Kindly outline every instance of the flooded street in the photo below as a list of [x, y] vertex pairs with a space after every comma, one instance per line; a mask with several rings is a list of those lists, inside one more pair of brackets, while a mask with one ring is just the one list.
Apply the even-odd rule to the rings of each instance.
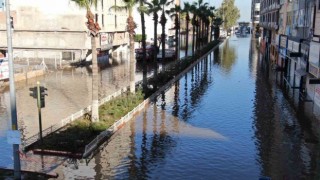
[[274, 179], [320, 179], [319, 154], [320, 150], [317, 133], [312, 131], [318, 127], [311, 128], [318, 119], [312, 113], [308, 115], [303, 109], [315, 109], [310, 107], [310, 103], [300, 104], [301, 110], [295, 110], [295, 103], [289, 100], [290, 94], [283, 93], [281, 85], [277, 83], [266, 69], [265, 64], [260, 58], [254, 42], [249, 38], [243, 38], [239, 39], [232, 37], [210, 54], [165, 92], [143, 112], [117, 132], [108, 143], [103, 144], [99, 152], [86, 164], [84, 160], [67, 162], [53, 170], [60, 174], [59, 179], [194, 179], [258, 179], [262, 177], [270, 177]]
[[[92, 79], [86, 68], [78, 68], [74, 69], [48, 73], [46, 76], [30, 79], [16, 84], [17, 115], [20, 128], [23, 129], [22, 138], [25, 139], [39, 132], [38, 115], [36, 100], [28, 94], [30, 94], [29, 88], [36, 86], [36, 82], [40, 81], [41, 85], [45, 86], [48, 90], [48, 96], [45, 97], [45, 108], [41, 108], [42, 118], [42, 124], [43, 130], [58, 123], [63, 119], [80, 110], [90, 105], [92, 97], [91, 93], [92, 89]], [[6, 131], [11, 128], [10, 109], [10, 101], [9, 88], [7, 87], [1, 91], [0, 98], [0, 153], [2, 156], [0, 159], [0, 167], [12, 167], [12, 146], [7, 144], [6, 135]], [[99, 96], [104, 97], [113, 93], [129, 85], [129, 77], [127, 72], [129, 72], [129, 67], [127, 63], [122, 63], [112, 67], [108, 67], [101, 71], [100, 76], [101, 81], [99, 91]]]
[[[313, 113], [319, 108], [309, 102], [299, 103], [289, 97], [296, 97], [293, 91], [285, 91], [279, 82], [259, 55], [255, 41], [248, 38], [241, 38], [231, 37], [201, 61], [165, 92], [158, 96], [157, 100], [149, 106], [121, 129], [107, 142], [100, 147], [100, 151], [93, 157], [87, 160], [81, 160], [69, 159], [63, 162], [60, 158], [51, 161], [59, 162], [58, 166], [47, 163], [45, 167], [59, 174], [59, 179], [224, 179], [228, 180], [237, 179], [258, 179], [262, 177], [270, 177], [274, 179], [320, 179], [320, 149], [318, 133], [318, 116]], [[77, 111], [82, 108], [79, 104], [86, 106], [90, 104], [91, 96], [91, 77], [84, 74], [70, 71], [60, 74], [51, 74], [40, 82], [47, 84], [48, 94], [47, 109], [57, 110], [47, 122], [48, 127], [55, 118], [60, 119], [72, 111]], [[35, 82], [26, 82], [27, 86], [17, 87], [18, 118], [22, 117], [24, 125], [28, 127], [25, 131], [38, 130], [36, 115], [30, 115], [26, 108], [36, 108], [35, 102], [29, 95], [28, 87], [34, 86]], [[8, 115], [10, 111], [3, 105], [9, 102], [9, 94], [4, 92], [1, 96], [0, 117], [1, 124], [0, 135], [0, 153], [6, 155], [0, 159], [0, 166], [7, 167], [12, 155], [4, 152], [11, 152], [5, 140], [5, 132], [10, 126]], [[108, 70], [101, 74], [101, 79], [105, 78], [101, 85], [101, 94], [110, 88], [120, 88], [129, 84], [129, 78], [125, 76], [128, 66], [124, 68]], [[49, 103], [51, 99], [57, 98], [60, 102]], [[59, 90], [62, 86], [67, 88]], [[300, 106], [300, 110], [295, 109]]]

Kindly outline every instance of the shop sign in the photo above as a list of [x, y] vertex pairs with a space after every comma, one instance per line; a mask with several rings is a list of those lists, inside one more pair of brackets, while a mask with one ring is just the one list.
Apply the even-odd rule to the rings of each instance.
[[301, 46], [301, 53], [305, 55], [308, 55], [308, 51], [309, 47], [307, 44], [302, 43]]
[[300, 58], [300, 65], [301, 69], [306, 69], [307, 67], [307, 62], [302, 58]]
[[315, 90], [314, 101], [319, 107], [320, 105], [320, 85], [315, 85]]
[[293, 42], [292, 45], [292, 52], [299, 52], [299, 45], [301, 45], [297, 42]]
[[293, 41], [289, 40], [288, 39], [287, 48], [289, 51], [292, 51], [293, 43]]
[[320, 43], [310, 42], [309, 60], [309, 62], [314, 64], [315, 65], [319, 66], [320, 50]]
[[111, 49], [113, 45], [112, 46], [113, 42], [112, 44], [113, 40], [113, 35], [109, 33], [100, 33], [100, 41], [101, 49], [105, 50], [106, 49]]
[[280, 36], [280, 47], [287, 48], [287, 36]]
[[309, 73], [311, 74], [317, 78], [318, 78], [319, 71], [318, 67], [311, 64], [309, 64]]

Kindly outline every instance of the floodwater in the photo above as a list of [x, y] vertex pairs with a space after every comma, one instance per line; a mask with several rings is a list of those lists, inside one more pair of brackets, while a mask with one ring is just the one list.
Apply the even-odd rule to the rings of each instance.
[[245, 179], [258, 179], [262, 177], [276, 179], [320, 179], [320, 150], [318, 132], [313, 130], [318, 128], [317, 118], [310, 109], [316, 109], [312, 103], [307, 102], [297, 105], [296, 100], [290, 100], [294, 91], [283, 91], [282, 83], [278, 83], [272, 73], [260, 57], [255, 46], [256, 42], [248, 38], [240, 38], [232, 37], [204, 59], [166, 91], [159, 95], [157, 100], [116, 133], [109, 142], [102, 145], [100, 151], [87, 163], [83, 160], [70, 160], [53, 170], [59, 174], [59, 179], [216, 179], [220, 180]]
[[[48, 96], [45, 97], [45, 108], [41, 108], [42, 124], [43, 130], [58, 123], [63, 119], [73, 114], [90, 105], [92, 97], [91, 93], [92, 89], [92, 78], [90, 74], [91, 69], [83, 68], [72, 69], [52, 72], [45, 75], [46, 76], [26, 80], [22, 82], [16, 83], [16, 98], [17, 112], [19, 128], [22, 132], [22, 140], [38, 133], [39, 132], [38, 113], [36, 99], [33, 99], [30, 95], [29, 87], [36, 87], [37, 80], [41, 85], [46, 87], [47, 89]], [[1, 156], [0, 161], [0, 167], [11, 168], [13, 167], [12, 154], [12, 146], [7, 143], [6, 132], [11, 128], [10, 109], [10, 96], [9, 88], [7, 87], [0, 91], [0, 152]], [[104, 97], [113, 93], [125, 87], [129, 86], [129, 65], [125, 61], [120, 63], [103, 69], [100, 73], [100, 81], [99, 96]]]

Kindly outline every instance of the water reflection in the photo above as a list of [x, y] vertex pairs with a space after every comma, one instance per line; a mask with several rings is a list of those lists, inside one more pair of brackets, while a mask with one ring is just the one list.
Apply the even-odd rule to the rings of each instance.
[[[36, 102], [29, 94], [29, 88], [36, 86], [36, 82], [38, 81], [48, 89], [48, 96], [46, 96], [46, 107], [42, 109], [42, 123], [43, 129], [49, 128], [50, 126], [58, 123], [63, 119], [91, 104], [91, 92], [92, 86], [90, 74], [86, 68], [74, 68], [76, 69], [71, 69], [54, 72], [51, 72], [42, 77], [39, 77], [18, 82], [16, 84], [17, 116], [18, 117], [19, 129], [22, 133], [22, 140], [39, 132], [38, 121], [38, 114]], [[123, 63], [116, 66], [108, 66], [101, 70], [100, 75], [100, 84], [99, 93], [100, 97], [111, 94], [121, 88], [129, 86], [128, 67], [127, 63]], [[6, 131], [11, 127], [9, 107], [9, 88], [4, 88], [0, 94], [0, 146], [0, 154], [4, 154], [0, 161], [0, 166], [8, 167], [8, 168], [12, 167], [12, 160], [10, 159], [12, 155], [12, 147], [6, 143]]]
[[[258, 151], [257, 161], [261, 166], [261, 175], [270, 177], [273, 179], [315, 179], [315, 177], [319, 177], [319, 171], [316, 171], [316, 167], [313, 163], [318, 161], [317, 156], [314, 156], [314, 152], [319, 152], [320, 149], [316, 150], [316, 145], [306, 142], [306, 139], [315, 138], [315, 136], [310, 125], [311, 120], [300, 111], [304, 109], [301, 103], [300, 109], [294, 110], [290, 103], [292, 97], [288, 96], [286, 91], [281, 91], [281, 89], [270, 82], [274, 82], [274, 77], [269, 74], [270, 68], [263, 58], [259, 58], [258, 65], [255, 95], [254, 118], [253, 124], [255, 131], [256, 146]], [[257, 52], [255, 48], [251, 48], [252, 57], [257, 57]], [[255, 43], [253, 40], [251, 43]]]
[[[262, 60], [258, 58], [257, 51], [248, 38], [243, 38], [240, 46], [238, 41], [230, 41], [228, 46], [224, 45], [202, 60], [170, 88], [160, 94], [157, 100], [131, 121], [112, 137], [110, 141], [105, 143], [98, 154], [86, 166], [84, 162], [79, 161], [76, 165], [72, 164], [58, 168], [65, 178], [102, 179], [256, 179], [264, 175], [274, 179], [317, 179], [319, 175], [318, 167], [319, 153], [319, 144], [309, 140], [315, 137], [308, 125], [302, 125], [305, 116], [300, 115], [291, 107], [281, 90], [273, 83], [271, 75], [267, 72]], [[228, 56], [231, 60], [222, 55], [225, 47], [233, 49], [235, 56]], [[224, 62], [229, 62], [229, 73], [220, 73], [225, 71]], [[250, 50], [251, 55], [243, 52]], [[221, 57], [221, 61], [214, 59]]]
[[[231, 46], [229, 41], [226, 41], [223, 45], [222, 51], [221, 54], [221, 66], [225, 71], [228, 75], [232, 69], [233, 64], [234, 66], [235, 61], [237, 58], [237, 52], [235, 48], [236, 47], [232, 45]], [[242, 40], [240, 43], [243, 42]]]

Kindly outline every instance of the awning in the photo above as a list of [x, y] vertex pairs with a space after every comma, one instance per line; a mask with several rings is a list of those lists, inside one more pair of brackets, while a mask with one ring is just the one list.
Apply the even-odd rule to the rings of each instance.
[[299, 69], [295, 70], [295, 75], [302, 76], [306, 76], [307, 74], [306, 70], [304, 69]]

